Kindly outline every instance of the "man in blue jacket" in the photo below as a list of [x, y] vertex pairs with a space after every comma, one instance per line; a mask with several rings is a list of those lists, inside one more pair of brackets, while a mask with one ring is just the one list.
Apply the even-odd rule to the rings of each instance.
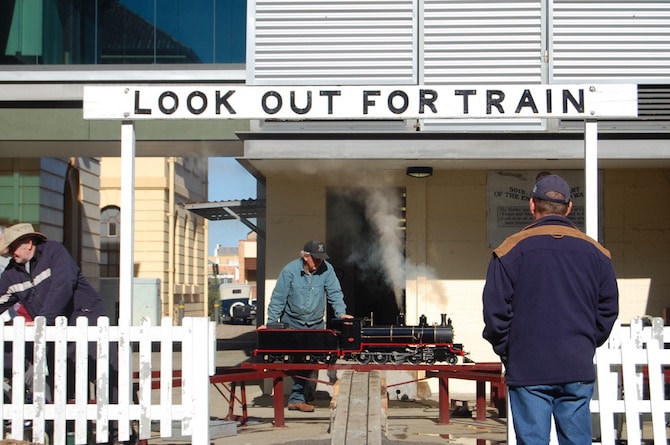
[[[299, 258], [288, 263], [280, 273], [271, 297], [267, 312], [267, 323], [282, 322], [290, 328], [305, 329], [323, 329], [325, 326], [326, 300], [332, 307], [336, 318], [354, 318], [347, 314], [340, 283], [331, 264], [326, 261], [329, 257], [326, 252], [325, 245], [322, 241], [308, 241], [304, 246]], [[312, 371], [304, 371], [296, 376], [288, 404], [288, 409], [309, 412], [314, 411], [314, 406], [306, 402], [310, 393], [314, 388], [313, 382], [308, 380]], [[258, 328], [263, 329], [265, 324]]]
[[45, 316], [48, 324], [53, 325], [57, 316], [66, 316], [70, 325], [75, 325], [77, 316], [86, 316], [90, 325], [96, 325], [98, 317], [108, 315], [99, 295], [83, 276], [79, 268], [65, 247], [59, 242], [47, 240], [45, 235], [34, 230], [32, 224], [22, 223], [7, 228], [0, 239], [0, 254], [12, 258], [0, 278], [0, 313], [20, 301], [32, 318], [39, 316]]
[[546, 175], [536, 181], [529, 204], [534, 223], [508, 238], [494, 251], [489, 264], [483, 295], [484, 338], [490, 342], [504, 364], [516, 437], [519, 445], [548, 443], [553, 415], [560, 444], [592, 444], [592, 431], [589, 405], [593, 394], [595, 375], [593, 360], [595, 349], [606, 341], [618, 315], [618, 289], [609, 251], [580, 231], [567, 217], [572, 209], [570, 186], [558, 175]]
[[[53, 325], [57, 316], [67, 316], [69, 325], [75, 325], [78, 317], [82, 316], [87, 318], [90, 325], [96, 325], [98, 317], [107, 316], [107, 312], [99, 295], [83, 276], [79, 267], [62, 243], [48, 240], [44, 234], [35, 231], [32, 225], [27, 223], [22, 223], [6, 228], [0, 237], [0, 254], [11, 258], [0, 278], [0, 313], [20, 302], [31, 317], [44, 316], [48, 324]], [[118, 361], [116, 349], [111, 348], [109, 353], [110, 371], [110, 401], [115, 404], [118, 400]], [[89, 380], [95, 384], [95, 373], [96, 351], [95, 344], [90, 343], [88, 352], [89, 358]], [[69, 343], [68, 348], [68, 367], [74, 371], [74, 343]], [[112, 421], [110, 427], [111, 444], [117, 443], [117, 421]], [[68, 372], [68, 395], [74, 394], [74, 372]], [[49, 362], [54, 351], [50, 347]]]

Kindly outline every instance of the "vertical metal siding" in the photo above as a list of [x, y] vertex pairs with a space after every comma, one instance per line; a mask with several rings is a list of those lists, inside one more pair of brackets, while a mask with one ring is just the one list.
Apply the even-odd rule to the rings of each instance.
[[255, 0], [255, 10], [253, 80], [255, 84], [368, 84], [373, 83], [400, 84], [415, 83], [416, 52], [414, 38], [416, 26], [413, 0], [339, 0], [335, 1], [313, 0]]
[[592, 82], [607, 81], [643, 83], [666, 83], [670, 73], [670, 2], [663, 0], [651, 1], [553, 0], [553, 46], [551, 50], [552, 66], [552, 81], [556, 83], [570, 81], [587, 81]]
[[531, 0], [508, 2], [473, 0], [425, 0], [424, 39], [424, 83], [429, 84], [540, 84], [542, 77], [542, 13], [540, 0]]
[[[541, 84], [543, 77], [543, 35], [542, 0], [496, 1], [470, 0], [424, 0], [423, 83], [428, 84], [478, 85], [493, 84]], [[539, 119], [515, 120], [502, 119], [494, 121], [472, 120], [425, 120], [422, 124], [422, 131], [501, 131], [520, 130], [535, 131], [544, 129], [544, 121]]]

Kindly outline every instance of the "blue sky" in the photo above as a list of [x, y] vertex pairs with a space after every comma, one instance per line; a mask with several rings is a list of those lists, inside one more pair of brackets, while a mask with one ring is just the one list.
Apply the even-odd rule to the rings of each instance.
[[[209, 201], [237, 200], [256, 198], [256, 179], [250, 174], [233, 158], [209, 158], [209, 182], [208, 195]], [[227, 247], [238, 247], [238, 241], [246, 238], [250, 230], [247, 226], [236, 220], [229, 221], [209, 221], [209, 234], [208, 255], [212, 255], [217, 244]]]

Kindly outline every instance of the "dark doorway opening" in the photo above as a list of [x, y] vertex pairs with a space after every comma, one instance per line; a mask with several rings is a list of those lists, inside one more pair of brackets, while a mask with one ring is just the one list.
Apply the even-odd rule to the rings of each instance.
[[401, 188], [387, 187], [385, 188], [332, 188], [327, 190], [327, 246], [329, 257], [341, 282], [349, 314], [359, 317], [370, 317], [376, 325], [387, 325], [396, 324], [400, 313], [404, 313], [405, 217], [405, 190]]

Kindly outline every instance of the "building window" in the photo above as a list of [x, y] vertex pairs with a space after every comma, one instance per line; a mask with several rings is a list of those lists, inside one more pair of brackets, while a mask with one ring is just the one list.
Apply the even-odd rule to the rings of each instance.
[[52, 0], [1, 0], [0, 5], [0, 65], [25, 64], [29, 65], [130, 64], [210, 64], [244, 63], [246, 54], [246, 0]]
[[120, 230], [120, 208], [116, 206], [106, 206], [101, 213], [101, 237], [100, 235], [101, 244], [100, 277], [119, 277], [120, 265], [120, 241], [119, 236]]

